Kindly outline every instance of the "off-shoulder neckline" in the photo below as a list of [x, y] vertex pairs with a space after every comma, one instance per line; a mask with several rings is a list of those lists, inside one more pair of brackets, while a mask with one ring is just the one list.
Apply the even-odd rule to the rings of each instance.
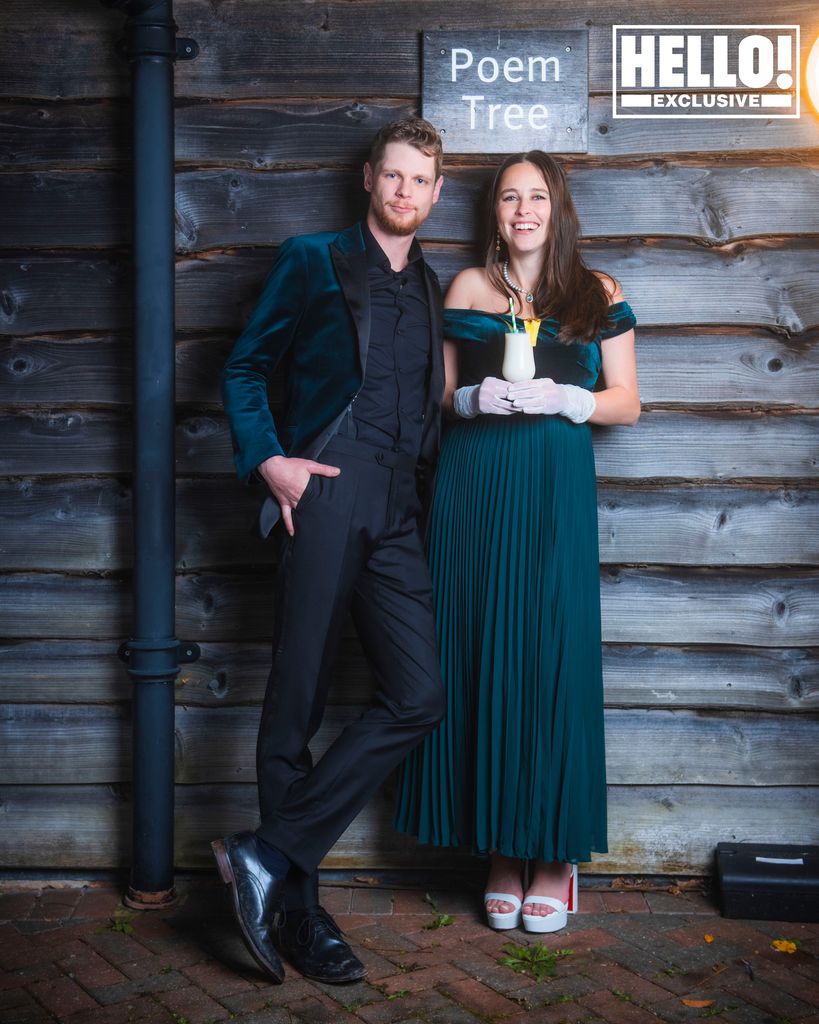
[[[507, 323], [510, 313], [497, 313], [474, 308], [456, 307], [445, 307], [444, 313], [461, 313], [481, 315], [501, 320]], [[622, 306], [627, 306], [628, 302], [624, 299], [614, 303], [610, 303], [608, 307], [609, 310]], [[543, 317], [540, 322], [557, 322], [555, 317]], [[522, 319], [520, 316], [515, 319]]]

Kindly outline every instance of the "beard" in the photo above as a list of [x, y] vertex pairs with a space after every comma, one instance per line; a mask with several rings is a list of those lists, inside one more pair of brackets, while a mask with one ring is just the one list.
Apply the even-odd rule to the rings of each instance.
[[426, 218], [417, 209], [411, 218], [399, 217], [393, 213], [389, 206], [373, 198], [371, 205], [372, 212], [381, 228], [387, 233], [398, 236], [406, 236], [414, 234]]

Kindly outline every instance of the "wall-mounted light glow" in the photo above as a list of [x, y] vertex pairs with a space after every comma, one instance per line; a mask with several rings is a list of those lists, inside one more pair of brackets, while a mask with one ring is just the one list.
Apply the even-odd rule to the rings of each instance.
[[815, 112], [819, 115], [819, 36], [813, 44], [808, 57], [805, 79], [807, 91], [811, 102]]

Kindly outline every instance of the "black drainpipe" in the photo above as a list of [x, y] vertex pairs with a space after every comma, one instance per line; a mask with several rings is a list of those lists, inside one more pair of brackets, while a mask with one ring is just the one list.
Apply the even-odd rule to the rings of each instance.
[[193, 40], [177, 40], [171, 0], [101, 0], [107, 6], [122, 10], [127, 16], [125, 35], [117, 49], [131, 64], [133, 112], [133, 373], [134, 431], [133, 516], [134, 522], [133, 637], [119, 648], [133, 683], [133, 822], [131, 872], [125, 903], [139, 909], [161, 908], [174, 901], [174, 683], [181, 662], [196, 660], [200, 651], [195, 644], [180, 644], [175, 637], [174, 582], [175, 473], [174, 468], [174, 104], [173, 65], [176, 58], [192, 59], [199, 50]]

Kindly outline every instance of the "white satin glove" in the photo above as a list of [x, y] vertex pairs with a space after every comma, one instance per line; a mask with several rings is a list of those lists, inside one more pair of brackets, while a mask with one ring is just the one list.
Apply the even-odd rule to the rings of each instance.
[[453, 395], [453, 407], [457, 416], [464, 418], [473, 418], [479, 414], [510, 415], [515, 413], [519, 410], [513, 406], [508, 396], [508, 391], [511, 386], [507, 381], [493, 377], [486, 377], [480, 385], [466, 386], [456, 389]]
[[562, 415], [576, 423], [585, 422], [595, 412], [596, 402], [593, 393], [583, 388], [568, 384], [559, 384], [548, 378], [540, 378], [532, 380], [508, 384], [508, 392], [514, 408], [528, 414]]

